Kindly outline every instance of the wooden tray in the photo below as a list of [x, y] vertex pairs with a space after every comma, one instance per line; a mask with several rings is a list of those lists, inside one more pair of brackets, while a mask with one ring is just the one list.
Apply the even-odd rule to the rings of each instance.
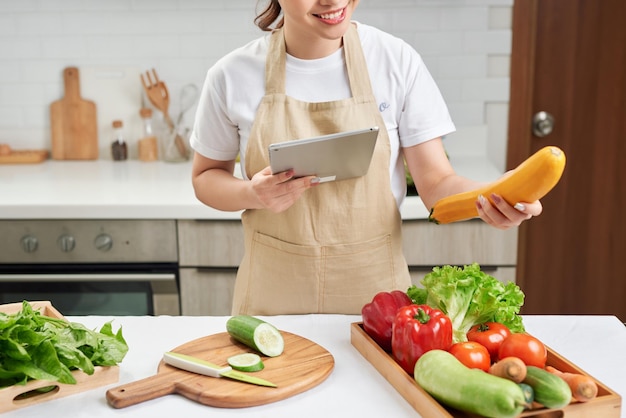
[[[54, 381], [40, 380], [29, 381], [26, 385], [16, 385], [0, 389], [0, 414], [53, 399], [57, 399], [102, 386], [117, 382], [119, 378], [119, 366], [112, 366], [106, 367], [96, 366], [93, 375], [88, 375], [79, 370], [73, 371], [72, 374], [76, 380], [77, 384], [65, 384]], [[43, 315], [56, 318], [65, 319], [61, 313], [53, 307], [49, 301], [34, 301], [30, 303], [34, 310], [39, 310]], [[11, 314], [21, 311], [22, 303], [10, 304], [0, 305], [0, 312]], [[44, 393], [36, 391], [40, 388], [54, 387], [55, 388]]]
[[[352, 323], [351, 328], [351, 343], [387, 380], [423, 418], [463, 418], [475, 416], [446, 407], [440, 404], [418, 385], [411, 376], [407, 373], [363, 330], [362, 323]], [[540, 407], [523, 412], [519, 417], [531, 417], [554, 418], [558, 417], [575, 418], [599, 417], [606, 418], [621, 418], [621, 396], [594, 378], [598, 386], [598, 397], [586, 403], [573, 402], [561, 409], [548, 409], [544, 407]], [[587, 374], [548, 347], [548, 356], [547, 363], [562, 371], [581, 373]]]
[[0, 155], [0, 164], [25, 164], [40, 163], [48, 159], [48, 154], [49, 154], [47, 150], [13, 150], [10, 154], [4, 155]]

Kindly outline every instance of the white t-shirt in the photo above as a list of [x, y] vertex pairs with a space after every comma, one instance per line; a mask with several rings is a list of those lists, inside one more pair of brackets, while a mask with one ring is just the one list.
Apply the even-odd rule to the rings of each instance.
[[[400, 150], [450, 133], [455, 130], [446, 105], [435, 83], [418, 53], [408, 44], [402, 40], [368, 25], [357, 23], [358, 31], [366, 61], [374, 94], [391, 140], [390, 177], [392, 191], [399, 207], [406, 193], [406, 179], [403, 159]], [[235, 159], [241, 150], [242, 171], [245, 179], [245, 150], [258, 105], [265, 94], [265, 66], [269, 34], [227, 54], [209, 69], [199, 102], [193, 131], [190, 139], [192, 148], [204, 157], [223, 161]], [[313, 60], [303, 60], [287, 55], [286, 70], [286, 94], [301, 101], [312, 102], [335, 101], [351, 96], [343, 52], [341, 48], [330, 56]]]

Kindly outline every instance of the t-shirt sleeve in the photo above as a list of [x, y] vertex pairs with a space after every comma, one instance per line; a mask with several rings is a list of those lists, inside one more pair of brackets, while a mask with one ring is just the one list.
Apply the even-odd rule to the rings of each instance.
[[190, 138], [190, 145], [195, 151], [204, 156], [216, 160], [225, 161], [234, 160], [239, 152], [239, 142], [238, 127], [232, 121], [227, 111], [226, 80], [219, 64], [219, 62], [209, 70], [201, 93], [195, 118], [194, 125]]
[[419, 54], [407, 44], [404, 49], [403, 71], [406, 75], [406, 93], [398, 127], [401, 147], [410, 147], [429, 140], [446, 135], [455, 131], [455, 127], [450, 116], [446, 103], [437, 85]]

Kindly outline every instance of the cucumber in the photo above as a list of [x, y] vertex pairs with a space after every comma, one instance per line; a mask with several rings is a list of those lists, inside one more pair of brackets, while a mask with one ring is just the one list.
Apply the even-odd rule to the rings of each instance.
[[524, 383], [518, 383], [524, 394], [525, 398], [526, 406], [525, 404], [525, 409], [530, 409], [534, 400], [534, 392], [533, 388], [529, 385]]
[[428, 351], [420, 357], [416, 363], [414, 371], [414, 377], [417, 383], [434, 398], [442, 404], [459, 410], [493, 418], [515, 417], [523, 411], [526, 402], [523, 391], [518, 384], [510, 380], [488, 374], [481, 370], [468, 368], [464, 365], [453, 355], [447, 351], [435, 349]]
[[527, 366], [527, 375], [523, 382], [529, 385], [533, 388], [535, 401], [548, 408], [561, 408], [569, 404], [572, 398], [571, 390], [566, 382], [562, 378], [536, 366]]
[[259, 371], [264, 369], [264, 364], [260, 356], [256, 354], [252, 353], [243, 353], [241, 354], [233, 355], [227, 359], [228, 364], [234, 369], [245, 372], [254, 372]]
[[284, 341], [280, 332], [272, 325], [256, 317], [245, 315], [238, 315], [230, 318], [226, 324], [227, 331], [232, 338], [265, 355], [271, 357], [279, 356], [284, 351]]

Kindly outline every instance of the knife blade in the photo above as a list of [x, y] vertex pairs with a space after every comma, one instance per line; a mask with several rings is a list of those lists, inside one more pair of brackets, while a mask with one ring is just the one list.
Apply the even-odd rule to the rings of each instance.
[[277, 385], [269, 381], [234, 370], [229, 366], [222, 366], [191, 356], [179, 353], [171, 352], [166, 352], [163, 357], [163, 361], [168, 364], [177, 368], [195, 373], [217, 378], [224, 377], [252, 384], [269, 387], [277, 387]]

